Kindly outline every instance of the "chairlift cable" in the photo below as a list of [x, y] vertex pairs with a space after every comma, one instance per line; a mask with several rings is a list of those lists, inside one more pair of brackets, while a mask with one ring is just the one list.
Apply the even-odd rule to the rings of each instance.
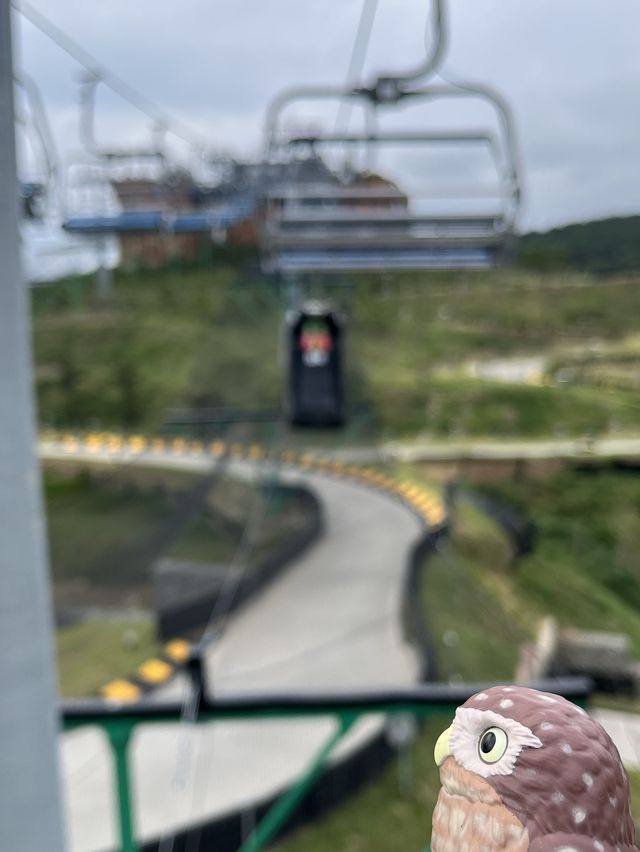
[[[354, 86], [359, 82], [369, 46], [375, 18], [378, 6], [378, 0], [363, 0], [363, 5], [356, 35], [354, 40], [345, 83], [347, 87]], [[336, 132], [342, 129], [346, 132], [348, 128], [352, 110], [352, 102], [342, 100], [339, 105], [335, 123]]]
[[99, 62], [96, 58], [26, 0], [12, 0], [13, 7], [37, 29], [54, 42], [65, 52], [92, 74], [130, 104], [146, 115], [157, 125], [165, 126], [174, 135], [192, 145], [206, 149], [210, 146], [205, 138], [179, 120], [169, 115], [145, 95], [121, 77]]

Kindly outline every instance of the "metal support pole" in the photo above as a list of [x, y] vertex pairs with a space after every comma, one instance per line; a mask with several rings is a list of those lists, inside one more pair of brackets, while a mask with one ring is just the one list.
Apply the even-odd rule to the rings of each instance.
[[120, 840], [120, 852], [137, 852], [138, 848], [136, 844], [133, 826], [131, 793], [128, 760], [128, 748], [133, 726], [129, 721], [119, 723], [115, 722], [107, 727], [107, 733], [112, 752], [114, 756], [116, 773], [116, 786]]
[[37, 463], [27, 293], [20, 273], [18, 221], [18, 191], [16, 169], [10, 0], [0, 0], [0, 200], [0, 255], [3, 264], [0, 279], [0, 649], [0, 737], [3, 743], [0, 763], [0, 849], [27, 852], [64, 852], [64, 841], [57, 747], [58, 719], [50, 597], [39, 471]]

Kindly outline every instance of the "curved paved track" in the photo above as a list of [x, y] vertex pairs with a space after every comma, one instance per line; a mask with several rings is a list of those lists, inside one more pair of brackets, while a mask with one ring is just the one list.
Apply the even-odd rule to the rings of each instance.
[[[408, 551], [422, 529], [417, 516], [396, 499], [357, 482], [289, 469], [283, 472], [284, 479], [308, 483], [321, 498], [326, 516], [326, 532], [322, 539], [259, 596], [231, 619], [221, 640], [211, 648], [206, 659], [210, 681], [218, 693], [273, 689], [320, 690], [410, 685], [418, 675], [418, 660], [402, 635], [400, 623], [401, 595]], [[142, 838], [156, 837], [188, 824], [246, 806], [248, 829], [251, 824], [251, 804], [279, 790], [298, 776], [333, 729], [333, 721], [218, 722], [193, 731], [184, 726], [154, 726], [141, 730], [132, 748], [138, 835]], [[97, 732], [84, 730], [64, 736], [63, 759], [67, 795], [71, 845], [74, 852], [110, 848], [116, 843], [110, 770], [106, 746]], [[161, 453], [106, 452], [50, 443], [42, 446], [44, 458], [77, 458], [203, 470], [210, 468], [212, 460]], [[379, 721], [363, 720], [340, 746], [346, 750], [378, 730]], [[250, 475], [257, 467], [235, 460], [229, 469], [240, 476]], [[164, 694], [184, 694], [186, 685], [178, 680], [166, 687]]]

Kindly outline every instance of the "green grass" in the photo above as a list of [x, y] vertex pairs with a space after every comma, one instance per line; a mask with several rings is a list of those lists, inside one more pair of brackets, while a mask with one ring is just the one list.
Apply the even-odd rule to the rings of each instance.
[[520, 561], [515, 572], [515, 587], [520, 598], [535, 609], [553, 614], [561, 624], [588, 629], [609, 630], [629, 634], [635, 654], [640, 654], [640, 571], [637, 555], [640, 551], [640, 480], [636, 475], [603, 469], [595, 472], [566, 471], [546, 479], [523, 480], [484, 487], [491, 494], [514, 505], [524, 507], [531, 515], [538, 529], [537, 545], [533, 553]]
[[[547, 389], [471, 379], [455, 369], [470, 359], [542, 352], [552, 354], [566, 346], [583, 347], [594, 338], [614, 342], [638, 332], [640, 289], [637, 279], [610, 279], [606, 283], [578, 275], [536, 275], [502, 269], [488, 274], [440, 274], [399, 276], [385, 283], [372, 276], [356, 277], [349, 288], [312, 287], [310, 293], [331, 298], [348, 316], [348, 357], [351, 401], [357, 413], [345, 439], [353, 442], [424, 434], [439, 436], [584, 434], [640, 429], [640, 412], [634, 388], [612, 376], [604, 394], [601, 375]], [[76, 284], [83, 292], [72, 298], [67, 283], [34, 292], [34, 337], [40, 417], [46, 426], [158, 430], [168, 408], [189, 406], [278, 407], [282, 392], [281, 330], [283, 295], [267, 280], [243, 278], [236, 267], [218, 265], [206, 271], [117, 274], [110, 304], [95, 304], [91, 282]], [[244, 438], [268, 440], [264, 426], [244, 427]], [[318, 434], [309, 433], [296, 441], [319, 441]], [[629, 368], [640, 364], [639, 353]]]
[[[279, 387], [275, 380], [278, 337], [278, 298], [268, 287], [243, 287], [231, 269], [202, 272], [145, 274], [137, 276], [117, 275], [111, 303], [107, 309], [91, 304], [89, 281], [85, 286], [85, 295], [80, 308], [67, 298], [55, 302], [55, 289], [34, 295], [34, 329], [39, 402], [42, 421], [53, 426], [74, 425], [126, 428], [158, 429], [167, 408], [195, 403], [202, 405], [274, 405], [279, 399]], [[57, 288], [64, 294], [64, 284]]]
[[531, 623], [530, 617], [526, 622], [515, 607], [511, 606], [511, 553], [509, 544], [496, 524], [471, 506], [462, 502], [457, 511], [450, 539], [442, 542], [437, 553], [426, 562], [421, 584], [421, 595], [430, 635], [434, 643], [439, 679], [446, 681], [465, 681], [502, 680], [508, 683], [514, 679], [518, 658], [518, 647], [524, 641]]
[[143, 662], [156, 654], [159, 649], [151, 622], [139, 622], [121, 623], [106, 621], [92, 621], [57, 630], [57, 655], [60, 691], [63, 697], [83, 697], [94, 694], [110, 679], [130, 674]]
[[175, 519], [181, 503], [202, 477], [196, 475], [125, 466], [91, 470], [77, 464], [58, 464], [48, 467], [45, 477], [45, 493], [55, 601], [58, 606], [151, 606], [150, 567], [157, 558], [168, 557], [210, 564], [227, 564], [233, 560], [249, 514], [260, 512], [261, 522], [257, 528], [250, 556], [252, 564], [270, 553], [291, 535], [306, 527], [309, 522], [308, 511], [287, 490], [275, 492], [223, 476], [213, 487], [200, 509], [182, 525]]
[[147, 565], [144, 560], [132, 559], [125, 561], [121, 558], [122, 551], [158, 528], [166, 519], [169, 512], [165, 501], [159, 496], [130, 489], [123, 492], [118, 489], [102, 487], [82, 473], [71, 477], [49, 474], [45, 475], [45, 492], [52, 570], [54, 582], [81, 578], [86, 581], [106, 585], [133, 585], [147, 580]]

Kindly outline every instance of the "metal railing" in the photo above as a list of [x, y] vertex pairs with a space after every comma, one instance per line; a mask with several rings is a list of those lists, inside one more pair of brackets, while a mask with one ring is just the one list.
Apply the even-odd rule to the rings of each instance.
[[[207, 694], [200, 657], [195, 655], [187, 666], [197, 699], [192, 718], [195, 724], [227, 720], [259, 720], [331, 717], [337, 722], [336, 727], [314, 756], [304, 773], [278, 797], [241, 846], [239, 852], [260, 852], [279, 834], [324, 771], [334, 750], [361, 717], [375, 715], [384, 716], [409, 715], [421, 721], [436, 714], [453, 715], [457, 707], [488, 684], [463, 684], [459, 685], [431, 684], [411, 688], [361, 692], [313, 694], [297, 693], [276, 693], [246, 696], [223, 696], [210, 699]], [[98, 726], [106, 735], [114, 758], [121, 852], [135, 852], [140, 848], [135, 836], [128, 748], [137, 726], [184, 721], [184, 703], [180, 701], [164, 701], [144, 700], [130, 705], [114, 704], [94, 699], [65, 702], [62, 708], [63, 729], [69, 731], [88, 726]], [[556, 693], [584, 705], [590, 692], [590, 683], [581, 677], [537, 682], [532, 686]]]

